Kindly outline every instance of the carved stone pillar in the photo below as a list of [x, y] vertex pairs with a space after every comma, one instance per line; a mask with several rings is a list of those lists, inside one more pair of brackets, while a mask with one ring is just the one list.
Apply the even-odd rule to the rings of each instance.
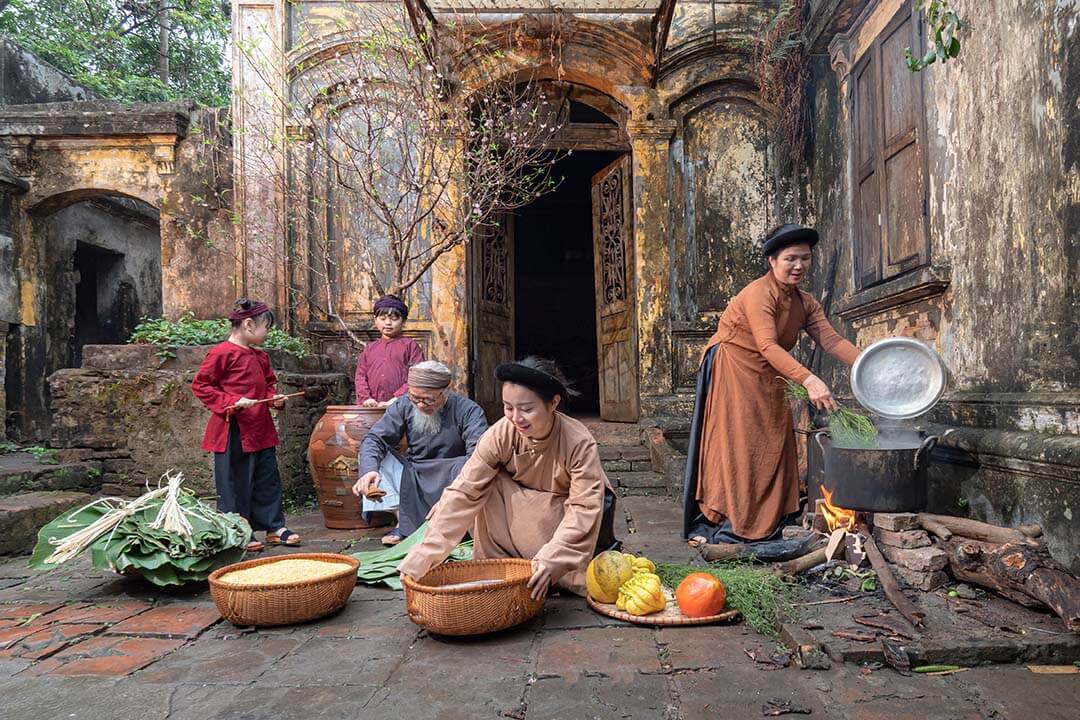
[[[669, 174], [669, 146], [677, 127], [675, 120], [662, 119], [630, 122], [627, 128], [632, 148], [634, 202], [633, 244], [635, 257], [635, 283], [636, 287], [639, 361], [639, 391], [642, 398], [672, 394], [671, 293], [671, 256], [669, 248], [670, 189]], [[642, 405], [646, 408], [650, 405], [643, 401]]]
[[286, 221], [284, 210], [285, 136], [285, 111], [286, 83], [283, 73], [285, 49], [285, 0], [235, 0], [233, 14], [233, 98], [235, 210], [238, 221], [235, 228], [239, 262], [236, 271], [243, 281], [239, 285], [245, 295], [270, 303], [283, 318], [287, 304]]

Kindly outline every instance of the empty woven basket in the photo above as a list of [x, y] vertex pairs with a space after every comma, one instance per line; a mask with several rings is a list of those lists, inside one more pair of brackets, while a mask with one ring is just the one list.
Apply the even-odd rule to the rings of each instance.
[[[355, 558], [333, 553], [297, 553], [240, 562], [214, 571], [209, 577], [211, 595], [218, 609], [224, 618], [239, 626], [268, 626], [301, 623], [323, 617], [339, 610], [345, 605], [356, 583], [356, 575], [359, 564]], [[234, 583], [221, 580], [221, 576], [234, 571], [289, 559], [307, 559], [341, 564], [341, 570], [329, 576], [285, 584], [254, 585]]]
[[443, 564], [433, 569], [419, 581], [404, 577], [404, 586], [408, 615], [413, 622], [435, 634], [455, 636], [484, 634], [510, 628], [532, 618], [543, 607], [543, 600], [533, 601], [526, 586], [532, 574], [532, 565], [529, 559], [487, 559]]

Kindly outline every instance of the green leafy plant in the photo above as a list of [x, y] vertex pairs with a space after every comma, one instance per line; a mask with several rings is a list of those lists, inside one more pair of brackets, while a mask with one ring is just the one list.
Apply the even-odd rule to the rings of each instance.
[[[872, 420], [867, 416], [849, 409], [843, 406], [839, 406], [836, 410], [830, 411], [827, 416], [829, 432], [830, 436], [835, 443], [848, 447], [875, 447], [877, 443], [878, 430]], [[809, 394], [805, 387], [786, 378], [779, 378], [785, 383], [785, 395], [790, 400], [809, 402]]]
[[[163, 350], [159, 351], [158, 356], [166, 359], [176, 355], [167, 348], [182, 346], [216, 344], [228, 337], [230, 325], [227, 319], [196, 319], [192, 313], [187, 313], [174, 322], [163, 318], [145, 318], [134, 330], [128, 342], [132, 344], [148, 344], [161, 346]], [[277, 328], [272, 327], [262, 348], [279, 350], [304, 358], [309, 352], [308, 346], [303, 339], [292, 336]]]
[[0, 4], [0, 32], [10, 37], [103, 98], [127, 102], [162, 101], [190, 98], [203, 105], [218, 107], [228, 105], [230, 96], [229, 40], [230, 30], [229, 5], [218, 0], [186, 0], [164, 4], [151, 0], [82, 0], [75, 5], [69, 0], [12, 0]]
[[0, 455], [9, 454], [15, 453], [20, 451], [20, 447], [16, 444], [11, 442], [6, 441], [4, 442], [0, 442]]
[[704, 572], [715, 576], [723, 583], [727, 596], [728, 605], [739, 610], [747, 624], [762, 635], [774, 636], [778, 633], [782, 622], [796, 617], [794, 601], [799, 593], [799, 586], [783, 579], [779, 574], [752, 564], [748, 561], [727, 561], [704, 566], [657, 564], [657, 573], [664, 585], [674, 590], [688, 574], [695, 572]]
[[49, 448], [37, 446], [22, 448], [22, 452], [28, 453], [34, 457], [37, 462], [44, 464], [58, 464], [58, 460], [56, 456], [56, 450]]
[[922, 57], [916, 58], [910, 47], [905, 48], [904, 55], [906, 65], [911, 72], [918, 72], [939, 60], [945, 62], [950, 59], [954, 59], [960, 54], [961, 44], [958, 34], [966, 25], [950, 7], [948, 0], [919, 0], [918, 6], [924, 13], [926, 26], [930, 36], [930, 46]]

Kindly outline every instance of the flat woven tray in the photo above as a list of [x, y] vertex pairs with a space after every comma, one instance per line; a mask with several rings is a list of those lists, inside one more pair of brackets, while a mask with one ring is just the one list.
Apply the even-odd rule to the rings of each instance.
[[731, 620], [739, 616], [740, 611], [736, 609], [728, 609], [721, 613], [709, 616], [694, 618], [684, 615], [674, 600], [670, 600], [663, 611], [643, 616], [635, 616], [620, 610], [612, 603], [600, 603], [587, 595], [587, 603], [594, 611], [612, 618], [640, 625], [657, 626], [689, 626], [711, 624]]

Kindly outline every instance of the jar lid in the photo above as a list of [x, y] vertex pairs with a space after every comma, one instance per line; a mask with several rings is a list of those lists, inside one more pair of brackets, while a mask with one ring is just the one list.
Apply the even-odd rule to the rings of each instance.
[[860, 404], [872, 413], [888, 419], [910, 419], [924, 414], [934, 407], [944, 392], [947, 374], [944, 362], [935, 350], [923, 342], [911, 338], [899, 337], [880, 340], [863, 350], [852, 367], [851, 382], [853, 393]]

